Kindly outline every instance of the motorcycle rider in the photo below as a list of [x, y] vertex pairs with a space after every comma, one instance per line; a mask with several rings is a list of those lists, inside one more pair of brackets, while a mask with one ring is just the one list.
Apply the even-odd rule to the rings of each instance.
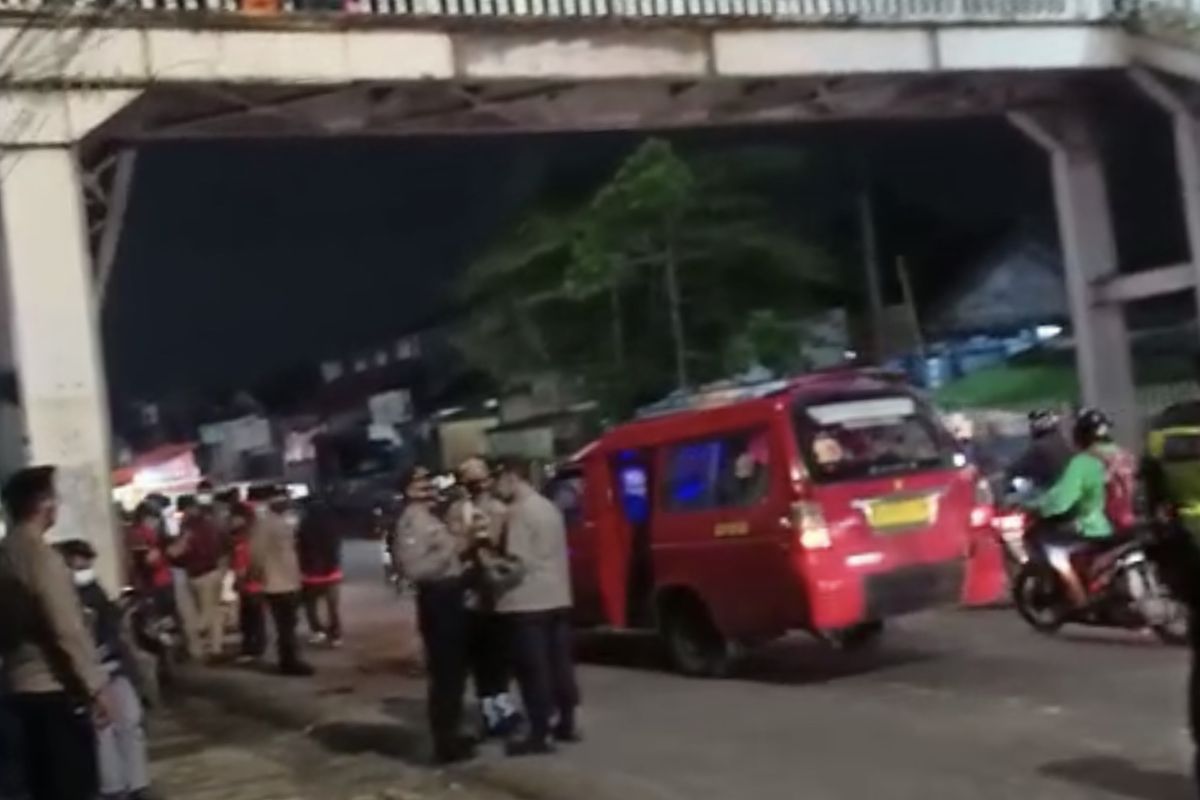
[[[1084, 409], [1076, 416], [1073, 435], [1078, 450], [1054, 484], [1040, 496], [1031, 501], [1030, 506], [1038, 513], [1046, 527], [1045, 534], [1062, 537], [1080, 537], [1099, 546], [1084, 552], [1085, 557], [1103, 549], [1111, 540], [1115, 531], [1132, 525], [1135, 475], [1135, 462], [1130, 454], [1114, 443], [1112, 436], [1112, 422], [1104, 412], [1097, 409]], [[1081, 585], [1072, 587], [1077, 602], [1086, 602], [1086, 592]]]
[[1006, 485], [1018, 478], [1028, 479], [1036, 491], [1043, 492], [1052, 487], [1064, 471], [1075, 453], [1063, 433], [1061, 416], [1051, 409], [1039, 409], [1030, 412], [1028, 416], [1030, 443], [1026, 450], [1010, 465], [1005, 474]]

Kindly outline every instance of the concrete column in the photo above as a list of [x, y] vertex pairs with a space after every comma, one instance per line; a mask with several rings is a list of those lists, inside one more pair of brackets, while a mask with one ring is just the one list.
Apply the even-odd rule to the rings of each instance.
[[1081, 113], [1071, 110], [1048, 112], [1017, 112], [1009, 116], [1013, 123], [1050, 154], [1055, 202], [1083, 403], [1101, 407], [1113, 416], [1122, 442], [1134, 446], [1141, 439], [1141, 424], [1135, 394], [1129, 343], [1122, 305], [1096, 302], [1095, 284], [1111, 278], [1118, 272], [1117, 253], [1102, 158], [1087, 121]]
[[0, 151], [0, 247], [9, 302], [9, 320], [28, 439], [29, 459], [34, 463], [55, 464], [59, 469], [60, 519], [53, 538], [87, 538], [99, 552], [98, 571], [109, 587], [119, 587], [120, 567], [111, 503], [109, 416], [92, 283], [81, 182], [73, 148], [56, 143]]

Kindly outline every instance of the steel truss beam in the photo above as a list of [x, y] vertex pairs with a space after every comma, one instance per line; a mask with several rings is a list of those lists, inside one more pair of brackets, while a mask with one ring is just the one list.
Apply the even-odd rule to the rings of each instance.
[[[385, 85], [363, 84], [284, 92], [277, 87], [163, 88], [146, 93], [138, 114], [127, 115], [111, 135], [127, 142], [172, 139], [272, 137], [380, 136], [722, 126], [729, 125], [849, 120], [939, 118], [1003, 113], [1013, 107], [1056, 103], [1064, 97], [1073, 79], [1067, 75], [867, 76], [853, 78], [685, 81], [511, 82], [502, 84], [449, 82]], [[187, 111], [181, 93], [197, 101]], [[195, 104], [209, 109], [197, 114]]]

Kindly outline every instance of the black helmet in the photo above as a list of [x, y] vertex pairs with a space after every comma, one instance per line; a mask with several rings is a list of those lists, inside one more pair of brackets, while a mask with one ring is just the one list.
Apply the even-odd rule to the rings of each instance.
[[1098, 442], [1111, 441], [1113, 425], [1112, 421], [1106, 413], [1098, 409], [1092, 408], [1084, 408], [1077, 414], [1074, 426], [1074, 438], [1077, 445], [1082, 448], [1089, 447]]
[[1028, 413], [1029, 428], [1031, 436], [1035, 438], [1056, 433], [1060, 430], [1061, 419], [1058, 413], [1051, 409], [1038, 409]]

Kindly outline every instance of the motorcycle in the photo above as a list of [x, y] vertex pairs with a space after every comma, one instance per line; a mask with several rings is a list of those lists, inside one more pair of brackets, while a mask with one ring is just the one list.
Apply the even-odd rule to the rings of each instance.
[[1149, 628], [1165, 644], [1181, 644], [1187, 642], [1189, 622], [1186, 606], [1172, 594], [1155, 559], [1163, 533], [1153, 525], [1145, 525], [1122, 533], [1105, 549], [1094, 551], [1093, 545], [1077, 538], [1056, 539], [1045, 535], [1034, 520], [1027, 528], [1024, 544], [1028, 558], [1018, 569], [1013, 582], [1013, 599], [1019, 614], [1034, 630], [1051, 635], [1067, 623], [1130, 629]]
[[152, 597], [131, 587], [127, 587], [121, 594], [118, 603], [123, 622], [131, 633], [135, 647], [154, 658], [157, 681], [160, 686], [170, 686], [176, 666], [186, 658], [186, 643], [176, 620], [172, 615], [162, 613]]
[[1011, 588], [1014, 584], [1021, 567], [1029, 561], [1029, 553], [1025, 541], [1030, 519], [1024, 508], [1024, 501], [1033, 491], [1032, 484], [1026, 479], [1017, 477], [1010, 482], [992, 518], [991, 525], [1004, 557], [1004, 567]]

